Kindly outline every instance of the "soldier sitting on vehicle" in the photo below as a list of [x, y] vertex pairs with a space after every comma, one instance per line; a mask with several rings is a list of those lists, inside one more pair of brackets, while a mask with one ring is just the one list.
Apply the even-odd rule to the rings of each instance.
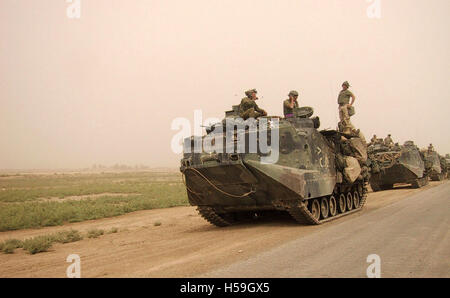
[[246, 120], [249, 118], [254, 118], [256, 119], [262, 116], [267, 116], [267, 112], [264, 110], [259, 108], [257, 104], [256, 105], [256, 100], [258, 100], [257, 94], [257, 90], [256, 89], [252, 89], [245, 92], [245, 93], [247, 97], [243, 98], [241, 102], [239, 107], [239, 111], [240, 117]]
[[378, 140], [376, 135], [374, 133], [374, 136], [373, 136], [369, 145], [375, 145], [377, 143], [377, 139]]

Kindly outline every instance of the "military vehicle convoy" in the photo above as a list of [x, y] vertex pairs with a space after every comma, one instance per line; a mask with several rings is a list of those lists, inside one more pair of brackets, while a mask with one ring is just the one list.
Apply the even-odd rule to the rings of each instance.
[[412, 141], [408, 141], [402, 146], [387, 146], [381, 143], [371, 145], [368, 149], [369, 159], [371, 162], [371, 173], [370, 184], [373, 191], [376, 192], [382, 190], [392, 189], [395, 183], [400, 183], [411, 184], [414, 188], [419, 188], [428, 184], [428, 175], [425, 163], [420, 151], [414, 144]]
[[[190, 204], [196, 206], [201, 216], [212, 224], [220, 227], [229, 226], [237, 221], [267, 212], [286, 211], [299, 223], [316, 225], [359, 211], [365, 204], [367, 193], [367, 183], [370, 176], [367, 157], [367, 146], [362, 135], [349, 135], [333, 130], [325, 130], [319, 131], [320, 121], [318, 117], [311, 118], [314, 109], [305, 107], [295, 109], [294, 117], [285, 119], [260, 117], [256, 121], [255, 126], [245, 124], [239, 117], [238, 107], [234, 106], [232, 111], [226, 112], [226, 117], [222, 122], [207, 128], [207, 134], [202, 137], [192, 137], [185, 139], [184, 153], [180, 169], [183, 174]], [[272, 147], [271, 153], [260, 146], [253, 152], [249, 145], [255, 139]], [[204, 148], [195, 151], [195, 146], [208, 139], [216, 148], [215, 152]], [[239, 151], [239, 135], [245, 140], [245, 150]], [[278, 154], [278, 158], [268, 162], [269, 154]]]

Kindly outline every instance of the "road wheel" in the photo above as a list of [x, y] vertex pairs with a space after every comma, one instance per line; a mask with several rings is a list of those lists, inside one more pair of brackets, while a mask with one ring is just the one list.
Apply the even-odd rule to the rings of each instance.
[[349, 192], [346, 197], [347, 208], [349, 212], [350, 211], [353, 209], [353, 197], [351, 193], [352, 192]]
[[336, 216], [337, 212], [337, 204], [336, 200], [334, 196], [331, 196], [329, 200], [329, 202], [330, 216], [332, 217]]
[[341, 194], [339, 197], [339, 203], [338, 208], [339, 206], [339, 212], [341, 213], [345, 213], [346, 209], [346, 198], [344, 194]]
[[326, 199], [325, 197], [321, 199], [321, 214], [323, 219], [324, 219], [328, 218], [329, 214], [329, 204], [327, 198]]
[[321, 209], [319, 201], [316, 199], [314, 200], [313, 200], [311, 204], [310, 211], [312, 215], [315, 220], [319, 220], [320, 218], [320, 209]]
[[358, 209], [360, 205], [360, 197], [358, 192], [356, 190], [353, 195], [353, 201], [355, 210], [356, 209]]

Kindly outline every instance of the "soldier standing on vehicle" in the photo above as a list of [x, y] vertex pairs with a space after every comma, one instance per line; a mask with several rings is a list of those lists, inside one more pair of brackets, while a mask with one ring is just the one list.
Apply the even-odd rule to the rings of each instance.
[[244, 119], [245, 120], [249, 118], [254, 118], [256, 119], [262, 116], [267, 116], [267, 112], [264, 110], [259, 108], [257, 104], [256, 105], [256, 100], [258, 100], [257, 94], [257, 90], [256, 89], [252, 89], [245, 92], [246, 96], [247, 97], [243, 98], [240, 104], [239, 109], [240, 117]]
[[[342, 127], [343, 132], [349, 133], [353, 131], [355, 129], [350, 120], [349, 109], [351, 107], [352, 107], [356, 99], [355, 95], [349, 90], [347, 89], [351, 86], [350, 85], [346, 80], [342, 85], [342, 89], [339, 94], [338, 98], [339, 110], [339, 115], [341, 123], [340, 127]], [[350, 104], [350, 98], [352, 99]]]
[[298, 101], [297, 101], [299, 94], [297, 91], [293, 90], [287, 95], [290, 97], [283, 102], [283, 106], [284, 114], [285, 118], [290, 118], [294, 117], [294, 109], [299, 107]]

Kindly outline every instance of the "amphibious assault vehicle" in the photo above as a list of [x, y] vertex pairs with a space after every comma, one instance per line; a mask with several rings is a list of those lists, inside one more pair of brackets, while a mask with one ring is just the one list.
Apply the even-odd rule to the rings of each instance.
[[394, 146], [388, 146], [379, 143], [369, 146], [368, 150], [371, 163], [371, 173], [370, 184], [373, 191], [376, 192], [382, 190], [392, 189], [395, 183], [400, 183], [411, 184], [414, 188], [419, 188], [428, 184], [428, 179], [427, 172], [423, 158], [420, 151], [412, 141], [408, 141], [402, 146], [397, 144]]
[[440, 160], [441, 168], [443, 179], [447, 179], [449, 178], [448, 174], [450, 165], [447, 161], [447, 159], [443, 156], [439, 156]]
[[[347, 135], [334, 130], [319, 131], [320, 121], [318, 117], [311, 118], [314, 109], [306, 107], [296, 109], [293, 118], [268, 117], [244, 121], [239, 116], [238, 107], [234, 106], [232, 111], [226, 112], [226, 118], [220, 123], [208, 127], [206, 136], [200, 137], [191, 137], [184, 140], [184, 153], [180, 169], [184, 177], [190, 204], [198, 207], [199, 214], [212, 224], [222, 227], [230, 225], [241, 219], [249, 218], [268, 212], [286, 211], [299, 223], [317, 225], [348, 214], [361, 210], [366, 200], [369, 171], [367, 163], [367, 147], [362, 135]], [[202, 143], [215, 146], [215, 150], [198, 148]]]
[[450, 179], [450, 154], [446, 154], [445, 159], [447, 171], [447, 178]]
[[422, 154], [424, 155], [425, 159], [429, 173], [429, 175], [432, 181], [441, 181], [445, 179], [446, 177], [446, 169], [445, 160], [441, 159], [441, 158], [437, 152], [433, 150], [428, 150], [424, 149], [426, 150], [422, 150]]

